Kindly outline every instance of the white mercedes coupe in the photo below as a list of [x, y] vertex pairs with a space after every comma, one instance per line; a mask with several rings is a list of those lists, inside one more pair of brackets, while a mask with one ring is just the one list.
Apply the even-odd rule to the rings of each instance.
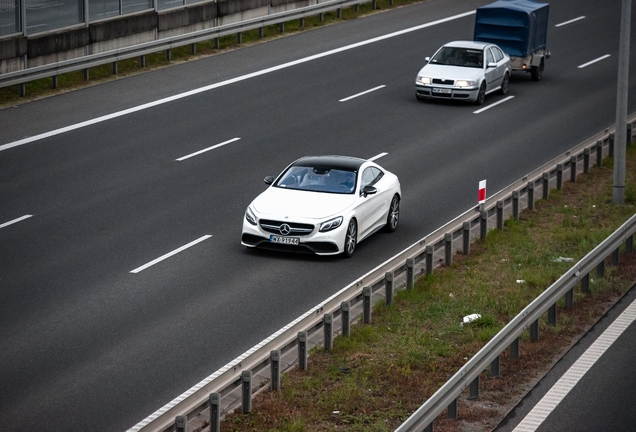
[[268, 176], [263, 180], [270, 186], [247, 207], [243, 221], [241, 242], [243, 246], [289, 251], [313, 253], [319, 255], [331, 255], [342, 254], [346, 257], [352, 257], [358, 243], [383, 228], [389, 232], [395, 231], [398, 227], [401, 196], [401, 189], [398, 177], [372, 161], [351, 157], [335, 156], [309, 156], [301, 158], [292, 163], [277, 177]]

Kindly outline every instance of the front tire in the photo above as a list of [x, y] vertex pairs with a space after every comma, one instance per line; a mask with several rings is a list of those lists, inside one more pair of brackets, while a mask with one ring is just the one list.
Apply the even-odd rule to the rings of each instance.
[[483, 82], [479, 90], [479, 92], [477, 98], [475, 102], [478, 105], [483, 105], [485, 100], [486, 88], [485, 82], [484, 84]]
[[349, 258], [354, 254], [357, 244], [357, 224], [355, 219], [351, 219], [348, 226], [345, 237], [344, 246], [344, 257]]
[[395, 232], [398, 226], [399, 222], [399, 212], [400, 200], [398, 196], [399, 195], [395, 195], [392, 200], [390, 206], [387, 218], [387, 222], [385, 228], [386, 232]]
[[531, 77], [533, 81], [540, 81], [542, 77], [542, 75], [544, 68], [544, 63], [543, 59], [542, 59], [539, 66], [538, 67], [534, 66], [531, 68]]

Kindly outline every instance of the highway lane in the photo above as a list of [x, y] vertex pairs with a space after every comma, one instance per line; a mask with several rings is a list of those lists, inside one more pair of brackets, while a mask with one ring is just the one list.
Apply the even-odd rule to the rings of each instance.
[[[608, 52], [617, 55], [611, 35], [599, 37], [617, 18], [611, 18], [617, 7], [605, 7], [582, 26], [550, 28], [549, 43], [555, 55], [548, 63], [544, 82], [532, 83], [526, 75], [515, 76], [511, 86], [512, 100], [476, 115], [476, 106], [414, 101], [413, 80], [423, 58], [449, 39], [472, 37], [472, 17], [385, 40], [23, 146], [0, 152], [1, 222], [31, 213], [33, 217], [1, 229], [0, 260], [3, 264], [0, 325], [4, 345], [0, 365], [3, 392], [0, 413], [13, 424], [57, 430], [124, 430], [360, 275], [474, 204], [478, 180], [488, 178], [490, 191], [497, 190], [613, 122], [615, 61], [604, 61], [580, 70], [577, 66]], [[387, 151], [377, 162], [400, 175], [405, 196], [400, 230], [392, 235], [379, 234], [362, 243], [353, 260], [249, 252], [238, 245], [242, 213], [251, 199], [264, 188], [262, 177], [279, 172], [291, 159], [309, 153], [345, 153], [368, 158]], [[431, 9], [443, 9], [445, 2], [410, 7], [357, 21], [371, 26], [393, 20], [421, 13], [425, 23]], [[204, 235], [212, 236], [181, 253], [135, 274], [129, 272]], [[566, 1], [551, 8], [551, 24], [573, 18], [574, 7]], [[284, 46], [296, 36], [245, 49], [256, 60], [269, 45]], [[240, 140], [180, 162], [175, 159], [236, 137]], [[338, 100], [381, 85], [386, 87], [343, 103]], [[597, 49], [598, 54], [568, 48], [577, 42]], [[320, 29], [300, 36], [322, 40]], [[112, 99], [108, 84], [99, 86]], [[487, 104], [503, 99], [499, 96], [490, 96]], [[215, 57], [239, 55], [243, 50]]]

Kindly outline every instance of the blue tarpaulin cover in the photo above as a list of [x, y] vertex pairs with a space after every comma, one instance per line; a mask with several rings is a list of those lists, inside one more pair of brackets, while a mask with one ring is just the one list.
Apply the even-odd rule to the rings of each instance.
[[549, 4], [528, 0], [500, 0], [493, 3], [477, 8], [475, 21], [474, 40], [494, 43], [498, 45], [511, 57], [524, 57], [538, 50], [546, 49]]

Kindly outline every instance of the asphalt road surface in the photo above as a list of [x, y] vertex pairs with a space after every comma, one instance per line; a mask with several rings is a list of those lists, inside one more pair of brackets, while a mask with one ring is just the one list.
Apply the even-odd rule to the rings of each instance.
[[[497, 94], [486, 97], [486, 110], [478, 112], [475, 105], [415, 101], [414, 77], [426, 58], [447, 40], [472, 39], [474, 14], [462, 15], [490, 1], [462, 0], [433, 0], [156, 71], [0, 110], [0, 387], [0, 419], [5, 430], [90, 431], [125, 430], [369, 270], [476, 204], [478, 182], [487, 178], [489, 191], [495, 192], [615, 122], [615, 110], [620, 1], [562, 0], [551, 2], [548, 46], [552, 52], [541, 82], [531, 82], [529, 74], [513, 74], [508, 100]], [[369, 158], [387, 152], [376, 162], [400, 176], [403, 194], [400, 228], [393, 234], [379, 233], [361, 243], [352, 260], [251, 251], [240, 246], [240, 229], [246, 205], [265, 188], [263, 177], [278, 174], [290, 161], [307, 154], [341, 154]], [[185, 156], [230, 140], [228, 144], [180, 161]], [[629, 112], [634, 112], [635, 88], [631, 83]], [[345, 102], [339, 101], [380, 86], [385, 86]], [[160, 258], [187, 245], [191, 246], [156, 263]]]

